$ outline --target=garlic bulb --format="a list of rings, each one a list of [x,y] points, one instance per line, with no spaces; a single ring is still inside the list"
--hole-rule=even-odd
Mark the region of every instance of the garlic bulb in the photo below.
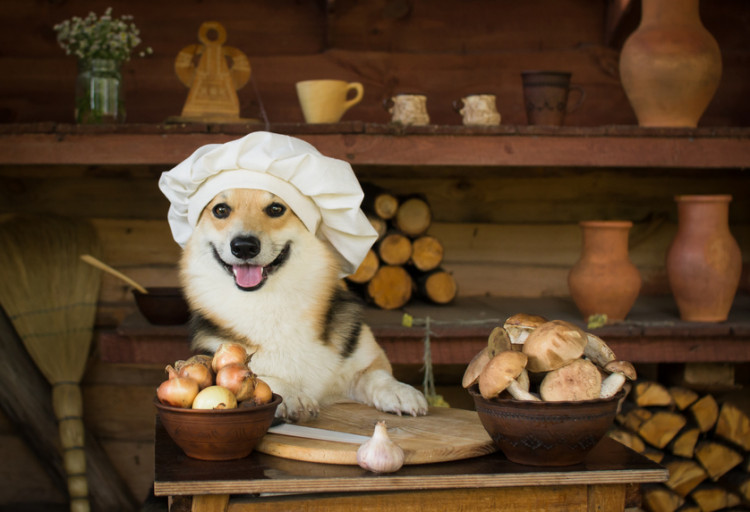
[[[357,452],[357,461],[360,466],[365,469],[377,473],[385,473],[394,472],[401,468],[404,462],[404,453],[402,449],[390,439],[387,433],[385,421],[379,421],[376,425],[372,437],[360,446]]]

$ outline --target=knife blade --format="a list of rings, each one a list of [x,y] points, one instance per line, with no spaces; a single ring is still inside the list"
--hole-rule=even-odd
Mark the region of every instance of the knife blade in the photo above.
[[[318,428],[286,423],[280,423],[269,427],[268,433],[311,439],[354,444],[361,444],[369,440],[369,437],[361,435]]]

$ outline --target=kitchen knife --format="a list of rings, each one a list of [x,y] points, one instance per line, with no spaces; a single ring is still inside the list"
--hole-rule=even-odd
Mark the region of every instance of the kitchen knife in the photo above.
[[[268,433],[319,440],[345,443],[356,444],[361,444],[369,440],[369,437],[345,432],[341,432],[287,423],[278,423],[269,428]]]

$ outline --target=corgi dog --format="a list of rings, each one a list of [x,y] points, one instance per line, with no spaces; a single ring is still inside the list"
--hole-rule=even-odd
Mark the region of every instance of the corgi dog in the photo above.
[[[428,406],[423,394],[413,387],[395,380],[386,355],[363,320],[362,304],[342,284],[339,277],[340,261],[333,248],[310,232],[284,201],[270,192],[253,189],[236,188],[221,192],[204,208],[182,254],[180,262],[180,280],[192,312],[193,350],[213,353],[223,342],[241,343],[251,355],[250,368],[284,399],[275,415],[288,421],[297,421],[316,416],[320,407],[341,399],[351,399],[390,413],[417,415],[427,414]]]

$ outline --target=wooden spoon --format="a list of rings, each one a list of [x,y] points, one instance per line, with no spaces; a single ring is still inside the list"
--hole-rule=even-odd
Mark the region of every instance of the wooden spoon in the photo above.
[[[88,254],[80,255],[80,257],[83,261],[124,281],[134,287],[135,289],[144,294],[148,294],[147,289],[129,277],[123,274],[100,260]]]

